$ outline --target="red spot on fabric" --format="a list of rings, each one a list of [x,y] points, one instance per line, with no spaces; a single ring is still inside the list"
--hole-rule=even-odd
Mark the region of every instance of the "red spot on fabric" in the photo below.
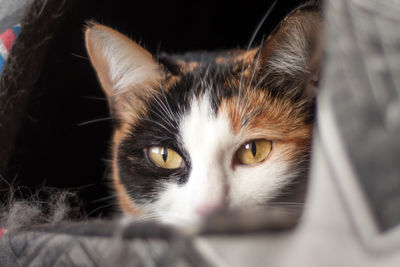
[[[16,36],[12,30],[13,29],[9,29],[7,30],[1,34],[0,35],[0,39],[7,50],[8,51],[10,51],[16,37]]]
[[[0,239],[4,233],[4,231],[1,227],[0,230]]]

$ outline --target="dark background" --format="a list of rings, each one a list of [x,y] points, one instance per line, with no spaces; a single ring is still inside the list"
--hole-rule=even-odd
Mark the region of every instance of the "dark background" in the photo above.
[[[113,199],[109,197],[112,193],[109,187],[109,158],[112,120],[89,121],[108,117],[107,103],[88,60],[84,47],[83,31],[86,20],[94,20],[112,27],[129,36],[154,54],[161,52],[183,52],[191,50],[210,50],[246,47],[259,22],[269,9],[273,1],[183,1],[179,2],[161,1],[122,1],[76,0],[66,2],[57,9],[48,9],[44,8],[41,15],[48,17],[48,22],[57,21],[51,28],[36,29],[38,34],[46,35],[40,31],[49,31],[50,38],[41,57],[39,75],[30,86],[31,92],[26,112],[22,118],[22,125],[19,129],[4,177],[8,184],[22,188],[16,193],[21,198],[33,193],[43,186],[62,188],[72,188],[78,191],[87,213],[91,216],[107,216],[112,210]],[[260,43],[262,37],[268,35],[283,17],[303,0],[279,1],[261,28],[254,43]],[[2,181],[0,193],[6,196],[8,187]]]

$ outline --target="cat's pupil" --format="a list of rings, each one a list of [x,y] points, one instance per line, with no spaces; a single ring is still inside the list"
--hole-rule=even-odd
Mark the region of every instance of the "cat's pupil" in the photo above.
[[[254,157],[255,157],[257,152],[256,144],[253,140],[251,143],[251,151]]]
[[[164,162],[166,162],[168,157],[168,150],[164,147],[162,150],[162,158]]]
[[[257,152],[257,147],[255,141],[252,141],[250,142],[245,145],[245,149],[250,150],[251,150],[251,152],[254,158],[256,156]]]

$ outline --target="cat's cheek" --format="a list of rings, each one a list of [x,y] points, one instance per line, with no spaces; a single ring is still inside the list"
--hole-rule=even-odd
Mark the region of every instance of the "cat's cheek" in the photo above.
[[[251,167],[237,167],[231,180],[230,195],[230,203],[229,207],[232,209],[247,209],[267,204],[269,200],[273,199],[279,192],[293,180],[296,175],[296,172],[291,171],[291,167],[288,162],[277,157],[271,157],[269,160],[257,166]]]

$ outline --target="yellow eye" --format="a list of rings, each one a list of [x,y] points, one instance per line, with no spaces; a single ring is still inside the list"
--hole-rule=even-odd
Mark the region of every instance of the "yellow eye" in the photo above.
[[[183,162],[183,161],[181,157],[178,153],[171,149],[165,147],[157,146],[153,146],[148,149],[148,154],[151,159],[153,163],[162,168],[169,169],[176,169],[182,166]]]
[[[254,164],[260,162],[266,158],[269,154],[271,150],[272,146],[272,142],[264,139],[259,139],[257,140],[252,140],[248,142],[247,142],[240,147],[236,153],[237,158],[241,164],[248,165]]]

